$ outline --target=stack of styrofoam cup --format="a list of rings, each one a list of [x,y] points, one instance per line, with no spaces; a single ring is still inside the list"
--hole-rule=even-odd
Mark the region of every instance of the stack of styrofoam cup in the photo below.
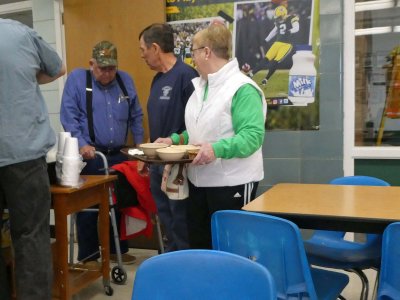
[[[56,167],[55,165],[57,181],[59,184],[61,181],[62,161],[63,152],[64,150],[65,140],[67,137],[71,137],[71,133],[69,132],[59,132],[58,137],[58,144],[56,156]]]
[[[60,184],[64,186],[70,186],[75,187],[79,185],[80,173],[86,164],[82,161],[82,157],[79,153],[78,141],[77,138],[71,137],[66,137],[65,139],[63,153],[62,158],[61,179]]]

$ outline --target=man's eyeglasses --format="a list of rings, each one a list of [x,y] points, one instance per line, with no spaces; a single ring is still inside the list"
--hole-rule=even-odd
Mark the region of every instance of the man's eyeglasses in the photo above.
[[[190,50],[192,57],[194,53],[194,51],[200,50],[206,48],[204,45],[203,47],[199,47],[194,49],[192,47],[191,52]]]

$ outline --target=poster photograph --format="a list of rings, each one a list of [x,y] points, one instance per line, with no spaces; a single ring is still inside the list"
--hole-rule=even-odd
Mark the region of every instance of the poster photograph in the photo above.
[[[175,54],[186,63],[193,65],[190,55],[191,39],[195,33],[209,25],[212,20],[216,18],[223,19],[232,32],[233,42],[232,56],[237,58],[242,72],[253,79],[264,92],[268,106],[268,114],[266,124],[266,130],[318,130],[319,126],[319,15],[319,0],[270,0],[258,1],[195,0],[189,1],[169,0],[167,4],[167,20],[174,29],[176,39]]]
[[[197,19],[178,21],[173,21],[169,23],[173,29],[174,33],[174,43],[175,41],[174,53],[177,57],[186,63],[194,67],[191,55],[192,40],[195,33],[209,26],[212,21],[217,18],[200,18],[202,19]],[[219,17],[221,21],[225,20]]]

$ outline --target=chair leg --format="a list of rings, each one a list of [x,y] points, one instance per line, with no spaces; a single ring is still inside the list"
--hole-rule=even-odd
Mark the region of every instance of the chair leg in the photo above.
[[[376,269],[377,275],[376,273],[376,278],[373,291],[372,298],[373,300],[377,299],[377,293],[379,281],[380,269],[378,269],[380,268]]]
[[[357,274],[360,278],[361,279],[362,287],[361,291],[360,300],[367,300],[368,298],[369,288],[369,284],[368,279],[362,270],[358,269],[347,269],[346,271],[352,272]]]
[[[158,215],[159,214],[155,214],[155,221],[157,230],[157,234],[159,245],[159,254],[163,254],[164,252],[164,246],[162,237],[160,221]]]

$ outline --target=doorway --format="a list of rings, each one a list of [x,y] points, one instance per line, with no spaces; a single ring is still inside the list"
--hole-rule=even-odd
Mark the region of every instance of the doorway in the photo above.
[[[107,0],[63,0],[64,11],[63,18],[65,35],[66,61],[68,73],[77,67],[84,68],[88,68],[89,60],[91,57],[93,45],[102,40],[108,40],[114,43],[118,49],[118,61],[120,69],[127,72],[133,77],[140,101],[144,114],[145,139],[148,137],[148,121],[146,108],[151,82],[155,72],[151,71],[140,57],[138,36],[143,29],[152,23],[159,22],[165,22],[166,14],[165,1],[155,0],[115,0],[111,1]]]

